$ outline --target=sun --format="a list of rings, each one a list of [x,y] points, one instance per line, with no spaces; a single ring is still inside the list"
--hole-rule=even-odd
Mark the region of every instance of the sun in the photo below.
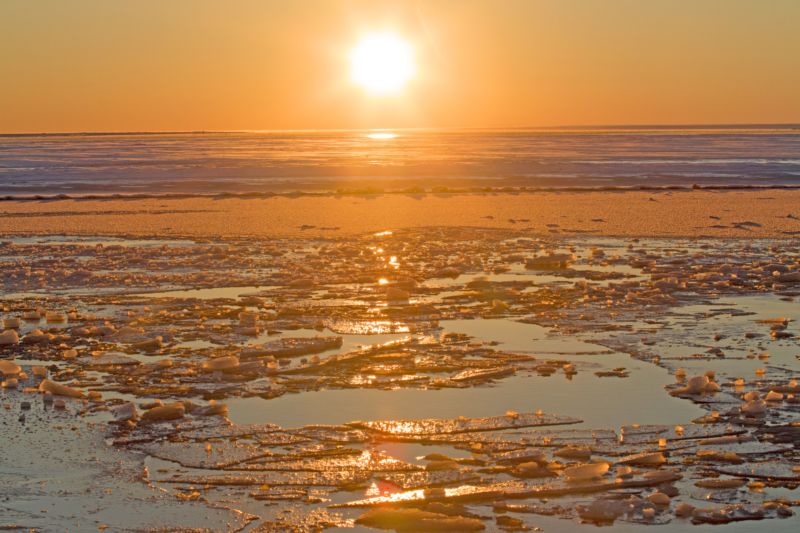
[[[366,34],[353,49],[350,57],[351,75],[351,80],[371,95],[380,96],[396,94],[400,92],[415,75],[414,51],[409,42],[392,33],[385,32]]]

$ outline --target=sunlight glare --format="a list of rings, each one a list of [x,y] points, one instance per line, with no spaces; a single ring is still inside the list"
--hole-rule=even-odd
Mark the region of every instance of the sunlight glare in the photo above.
[[[350,57],[351,67],[351,78],[354,83],[373,95],[378,96],[395,94],[401,91],[413,76],[415,71],[413,47],[405,40],[392,33],[381,32],[366,35],[359,42],[353,50]]]
[[[396,138],[397,134],[389,132],[375,132],[367,134],[367,138],[375,140],[390,140]]]

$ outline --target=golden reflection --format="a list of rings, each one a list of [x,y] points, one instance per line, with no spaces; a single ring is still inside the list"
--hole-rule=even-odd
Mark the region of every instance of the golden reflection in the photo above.
[[[375,132],[367,134],[367,137],[374,140],[389,140],[397,138],[397,134],[389,132]],[[391,232],[383,232],[381,233],[377,233],[378,236],[385,234],[391,234]]]
[[[381,496],[381,492],[376,483],[374,481],[368,488],[365,492],[365,496],[368,497],[376,497]]]

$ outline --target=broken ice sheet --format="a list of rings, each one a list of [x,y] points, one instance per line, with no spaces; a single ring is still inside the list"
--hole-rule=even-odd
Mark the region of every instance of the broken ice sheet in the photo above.
[[[431,501],[453,502],[498,501],[509,499],[542,498],[558,497],[573,494],[589,494],[621,489],[650,487],[679,480],[683,476],[674,472],[665,472],[663,476],[650,479],[644,477],[627,480],[591,481],[576,484],[562,483],[535,483],[514,481],[494,483],[483,485],[464,485],[453,487],[414,490],[348,502],[333,507],[371,507],[389,505],[405,505]]]
[[[327,320],[324,323],[327,328],[336,333],[340,334],[363,335],[405,334],[414,332],[417,329],[413,326],[399,322],[375,320],[371,321],[339,320]]]
[[[505,429],[539,426],[578,424],[580,420],[565,416],[553,415],[538,413],[510,413],[504,416],[477,418],[435,419],[423,420],[393,421],[365,421],[351,422],[352,426],[377,432],[389,437],[400,438],[417,439],[435,435],[454,433],[463,433],[479,431],[495,431]]]
[[[315,354],[330,350],[336,349],[342,346],[342,337],[327,337],[321,336],[309,338],[302,337],[296,338],[284,338],[264,344],[260,346],[248,346],[242,352],[242,357],[248,359],[268,356],[279,357],[295,357]]]
[[[796,394],[797,324],[796,242],[534,238],[516,232],[430,228],[396,232],[379,242],[371,235],[314,241],[298,240],[162,243],[128,241],[100,247],[85,239],[66,245],[23,242],[3,247],[4,287],[19,294],[3,301],[3,328],[13,327],[20,342],[0,345],[0,357],[28,375],[13,389],[2,389],[11,422],[21,413],[38,432],[71,420],[88,423],[115,444],[114,454],[146,453],[151,482],[166,490],[159,505],[190,509],[168,525],[197,526],[186,514],[208,515],[215,525],[226,505],[256,518],[253,529],[352,527],[361,509],[327,510],[327,505],[363,500],[374,485],[396,495],[419,489],[426,497],[412,504],[431,514],[475,518],[487,529],[516,525],[486,508],[513,501],[567,520],[550,530],[579,527],[569,520],[601,515],[623,502],[636,510],[616,520],[679,530],[694,518],[683,512],[691,503],[700,521],[721,520],[724,504],[704,497],[733,499],[732,506],[795,499]],[[140,415],[156,406],[191,401],[202,410],[185,409],[182,418],[154,423],[115,419],[108,410],[131,401]],[[676,369],[683,368],[685,380],[712,372],[716,390],[672,398],[662,387],[679,388]],[[242,426],[200,413],[213,397],[229,405],[231,418],[241,420],[237,402],[246,401],[256,425]],[[37,390],[44,379],[76,389],[88,398],[65,399],[65,410],[55,410]],[[566,482],[567,469],[605,463],[609,471],[584,483]],[[782,518],[789,508],[775,504],[760,512],[730,508],[729,517]],[[703,489],[694,482],[717,477],[747,481],[741,489]],[[455,507],[436,498],[465,486],[478,487]],[[756,417],[742,411],[745,394],[758,393],[765,407]],[[534,265],[558,270],[525,269],[527,261],[564,254],[569,264]],[[575,426],[528,425],[535,408],[576,416],[544,415],[537,421]],[[411,460],[403,447],[428,448],[427,459]],[[397,288],[408,301],[386,303],[388,287]],[[12,423],[3,429],[3,438],[22,435]],[[72,446],[59,452],[69,458],[87,447]],[[610,372],[626,379],[597,378],[595,372]],[[684,479],[659,478],[679,468]],[[54,513],[60,526],[71,521],[65,513]],[[44,287],[48,296],[21,294]],[[653,507],[666,496],[672,500],[663,508]],[[139,296],[145,292],[164,292],[156,298]],[[522,523],[535,527],[541,514]]]

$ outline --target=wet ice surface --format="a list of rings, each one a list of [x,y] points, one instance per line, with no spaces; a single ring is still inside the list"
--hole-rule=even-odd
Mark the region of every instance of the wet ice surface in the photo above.
[[[265,289],[264,287],[254,286],[246,286],[244,287],[218,287],[194,289],[182,289],[170,291],[162,291],[142,293],[142,296],[153,298],[168,298],[191,299],[208,300],[228,298],[235,299],[241,296],[254,295]]]
[[[20,529],[34,528],[42,531],[79,530],[83,531],[104,529],[119,530],[134,528],[149,529],[204,528],[211,522],[221,528],[240,528],[247,522],[245,515],[234,510],[210,507],[196,502],[175,503],[174,498],[143,482],[141,460],[122,449],[109,446],[104,442],[105,424],[76,418],[77,406],[72,403],[64,410],[55,409],[34,398],[26,398],[33,403],[29,410],[21,410],[21,403],[26,400],[22,395],[6,393],[3,398],[4,406],[0,471],[0,492],[3,496],[0,506],[0,523],[7,529],[14,524]],[[27,416],[24,424],[17,421],[20,411]]]
[[[724,531],[739,531],[764,518],[777,530],[796,530],[798,413],[798,337],[800,280],[797,245],[789,241],[531,239],[514,232],[432,228],[425,231],[369,235],[355,239],[209,242],[70,238],[9,238],[0,248],[5,297],[0,331],[3,413],[0,485],[6,495],[0,525],[42,528],[206,527],[217,530],[248,529],[392,528],[413,531],[438,528],[573,531],[579,523],[612,523],[621,531],[657,523],[670,532],[722,522]],[[144,507],[156,510],[144,524],[136,516]]]

